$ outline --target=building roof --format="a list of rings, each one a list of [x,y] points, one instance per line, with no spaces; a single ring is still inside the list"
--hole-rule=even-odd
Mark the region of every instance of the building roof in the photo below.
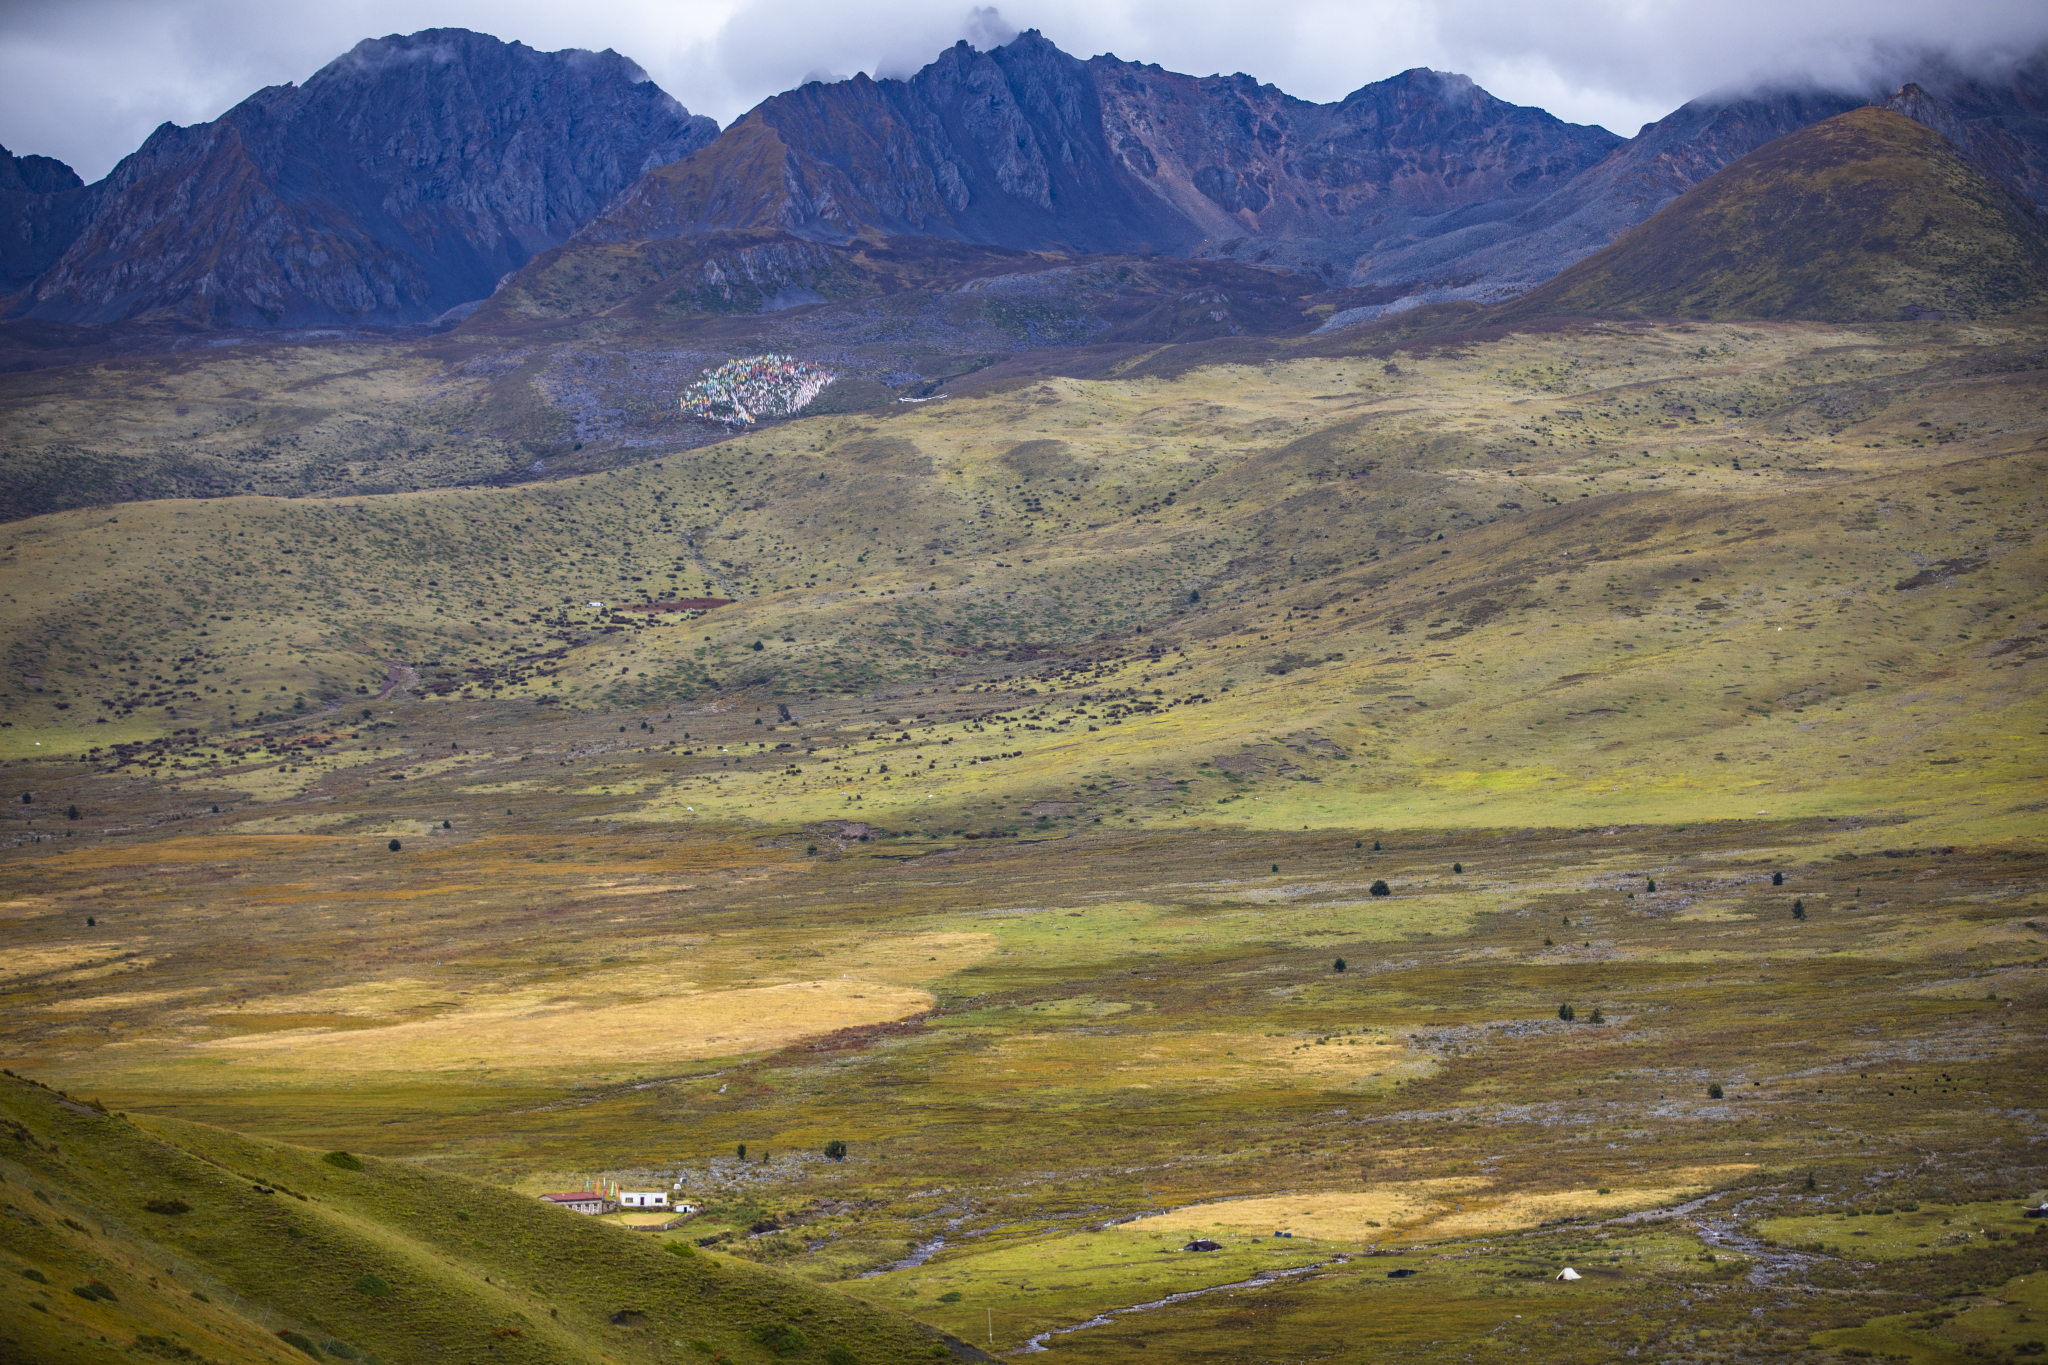
[[[605,1196],[595,1191],[579,1191],[575,1192],[546,1193],[538,1196],[543,1199],[558,1202],[602,1202]]]

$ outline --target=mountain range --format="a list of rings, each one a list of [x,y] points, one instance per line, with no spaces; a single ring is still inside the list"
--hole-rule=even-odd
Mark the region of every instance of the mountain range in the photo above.
[[[686,110],[616,52],[542,52],[462,30],[433,30],[362,42],[304,83],[260,90],[211,123],[184,128],[166,123],[101,182],[81,189],[68,168],[36,157],[13,162],[13,182],[0,182],[0,202],[9,212],[5,276],[35,275],[13,304],[16,315],[72,322],[168,320],[205,326],[353,321],[418,322],[489,293],[498,280],[581,226],[642,173],[712,141],[716,124]]]
[[[0,280],[7,316],[65,323],[155,322],[199,327],[428,322],[486,298],[510,275],[562,243],[626,246],[737,231],[839,247],[918,238],[1037,253],[1167,255],[1285,269],[1375,296],[1343,321],[1439,299],[1509,300],[1602,248],[1723,167],[1782,136],[1890,96],[1891,108],[1942,134],[1970,164],[2038,206],[2048,201],[2048,53],[1986,77],[1929,58],[1863,93],[1790,88],[1697,99],[1627,139],[1497,99],[1463,76],[1415,68],[1327,105],[1303,101],[1243,74],[1197,78],[1107,55],[1079,60],[1033,31],[986,52],[960,42],[908,79],[816,81],[768,99],[724,130],[685,109],[618,53],[544,52],[457,29],[365,41],[305,82],[262,90],[210,124],[161,127],[104,180],[87,187],[63,164],[39,156],[0,157]],[[763,297],[763,310],[814,296]]]

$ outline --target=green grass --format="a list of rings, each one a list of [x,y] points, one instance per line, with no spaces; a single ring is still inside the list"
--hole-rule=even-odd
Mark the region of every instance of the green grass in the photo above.
[[[13,1278],[7,1293],[45,1304],[45,1310],[8,1313],[14,1348],[32,1359],[93,1350],[88,1333],[113,1330],[116,1355],[136,1334],[169,1336],[204,1354],[216,1347],[236,1359],[289,1357],[260,1345],[261,1333],[290,1329],[317,1343],[337,1340],[369,1359],[406,1360],[424,1341],[450,1360],[551,1360],[602,1351],[616,1358],[663,1359],[671,1336],[706,1340],[730,1360],[768,1360],[757,1333],[792,1323],[824,1345],[842,1344],[864,1360],[897,1360],[928,1355],[934,1339],[898,1315],[870,1309],[804,1282],[713,1253],[666,1256],[656,1242],[482,1183],[372,1158],[357,1172],[334,1166],[308,1151],[183,1123],[70,1112],[51,1094],[10,1080],[0,1092],[18,1136],[10,1185],[33,1196],[15,1238],[16,1271],[33,1267],[49,1283]],[[56,1286],[87,1278],[89,1268],[114,1289],[111,1300],[89,1305],[60,1298]],[[187,1204],[188,1212],[158,1215],[138,1206],[142,1193]]]
[[[64,1160],[21,1172],[83,1202],[183,1198],[192,1258],[300,1326],[390,1358],[404,1334],[504,1353],[767,1357],[754,1329],[794,1322],[817,1359],[842,1336],[861,1359],[923,1348],[916,1319],[1005,1350],[1054,1327],[1060,1353],[1250,1361],[1283,1342],[1341,1362],[1519,1349],[1556,1361],[1795,1352],[1812,1336],[2033,1272],[2033,1234],[1919,1249],[1931,1209],[2008,1207],[2048,1180],[2028,1147],[2041,1049],[2039,417],[2030,331],[1754,326],[1589,328],[1397,359],[1302,354],[1270,364],[1052,378],[892,415],[819,417],[580,483],[369,498],[143,503],[13,526],[5,836],[0,1046],[11,1068],[129,1113],[130,1123],[7,1099]],[[55,1341],[248,1340],[244,1319],[110,1278],[116,1304],[70,1295],[96,1251],[45,1217],[42,1247]],[[659,1237],[581,1222],[529,1198],[598,1175],[703,1201],[702,1217]],[[731,582],[741,600],[686,624],[572,604],[667,594]],[[1318,1235],[1273,1239],[1211,1210],[1283,1198]],[[1223,1253],[1108,1255],[1158,1233],[1217,1232]],[[1313,1272],[1124,1313],[1161,1295],[1328,1260]],[[307,715],[250,725],[244,709],[304,692]],[[282,1182],[318,1202],[255,1195],[221,1170]],[[1607,1221],[1719,1192],[1684,1220]],[[620,1297],[641,1282],[684,1289],[653,1308]]]

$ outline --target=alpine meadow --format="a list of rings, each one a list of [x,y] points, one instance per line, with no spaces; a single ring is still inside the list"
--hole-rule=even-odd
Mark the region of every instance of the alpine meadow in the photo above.
[[[897,1362],[1038,1354],[1095,1362],[2027,1361],[2048,1339],[2048,904],[2048,52],[1984,71],[1916,57],[1872,85],[1702,97],[1625,139],[1420,68],[1317,105],[1253,81],[1066,54],[1034,31],[984,52],[963,42],[908,78],[811,80],[718,130],[623,59],[439,29],[379,40],[189,129],[170,124],[93,185],[50,157],[3,154],[0,325],[0,993],[0,1357],[27,1362]]]

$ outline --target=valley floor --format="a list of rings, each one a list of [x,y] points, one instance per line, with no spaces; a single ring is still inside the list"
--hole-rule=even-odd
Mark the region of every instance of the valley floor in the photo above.
[[[97,1257],[159,1274],[168,1234],[133,1210],[155,1195],[66,1163],[122,1125],[317,1199],[465,1293],[519,1286],[527,1325],[436,1326],[437,1359],[847,1360],[1046,1348],[1087,1360],[2025,1358],[2043,1269],[2044,431],[2038,337],[1964,329],[1631,326],[1478,341],[1431,352],[1029,377],[883,416],[819,416],[584,481],[388,498],[222,499],[64,512],[10,526],[0,1033],[7,1068],[128,1120],[23,1085],[6,1202],[40,1219],[3,1313],[98,1359],[97,1337],[164,1336],[68,1289]],[[408,1360],[392,1305],[337,1282],[290,1298],[286,1260],[216,1261],[206,1273],[301,1324],[292,1331]],[[317,1155],[489,1190],[503,1235],[475,1237],[347,1193]],[[528,1196],[594,1179],[675,1191],[704,1207],[657,1235],[581,1221],[524,1222]],[[525,1261],[571,1223],[594,1269],[587,1301],[551,1305]],[[688,1275],[764,1275],[701,1327],[697,1280],[627,1303],[665,1243]],[[774,1344],[773,1324],[859,1312],[807,1346]],[[708,611],[626,610],[701,594],[737,599]]]

